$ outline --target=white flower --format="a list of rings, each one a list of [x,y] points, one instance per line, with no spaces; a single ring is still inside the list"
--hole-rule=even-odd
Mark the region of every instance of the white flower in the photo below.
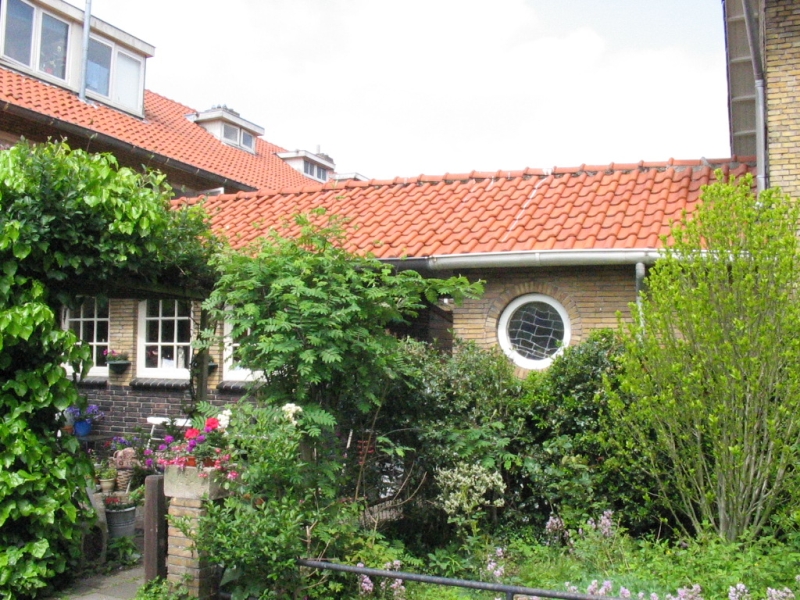
[[[287,403],[281,409],[284,413],[287,418],[293,425],[297,425],[297,421],[295,415],[303,410],[301,407],[293,403]]]
[[[217,419],[219,423],[219,428],[224,430],[229,426],[230,420],[232,413],[230,409],[226,409],[221,413],[217,415]]]

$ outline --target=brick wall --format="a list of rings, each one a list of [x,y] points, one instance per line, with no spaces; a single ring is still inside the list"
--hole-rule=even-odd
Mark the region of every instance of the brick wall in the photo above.
[[[454,334],[463,339],[474,340],[484,347],[498,345],[497,323],[502,310],[516,297],[530,293],[540,293],[558,300],[568,312],[572,328],[571,345],[581,342],[592,329],[617,327],[617,312],[621,312],[624,319],[630,318],[629,304],[635,300],[635,266],[548,269],[540,268],[475,271],[468,274],[470,280],[482,279],[486,282],[484,295],[479,299],[466,301],[463,305],[454,308]],[[519,369],[519,375],[525,375],[526,371]]]
[[[765,37],[767,117],[769,167],[770,185],[780,187],[793,198],[800,198],[800,5],[794,0],[770,0],[766,3],[764,28]]]

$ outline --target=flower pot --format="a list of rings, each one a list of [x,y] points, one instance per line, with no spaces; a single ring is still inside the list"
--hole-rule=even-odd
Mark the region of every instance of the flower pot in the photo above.
[[[128,368],[132,362],[125,360],[127,361],[108,361],[107,364],[110,371],[115,374],[121,374],[125,372]]]
[[[207,499],[211,500],[225,496],[228,492],[222,486],[225,480],[225,474],[213,468],[181,467],[174,465],[168,465],[165,470],[164,483],[164,496],[186,499]]]
[[[112,478],[113,479],[100,479],[99,481],[101,488],[102,493],[108,494],[114,491],[116,483],[116,479]]]
[[[79,437],[83,437],[87,436],[91,433],[92,427],[92,421],[76,421],[73,425],[74,430],[75,434]]]
[[[133,536],[135,533],[135,515],[136,507],[134,506],[120,510],[106,510],[106,518],[108,529],[109,537],[114,538],[126,536]]]

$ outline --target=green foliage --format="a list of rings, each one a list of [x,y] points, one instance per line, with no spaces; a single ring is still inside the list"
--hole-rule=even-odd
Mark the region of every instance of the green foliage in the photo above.
[[[70,151],[64,143],[33,147],[21,145],[0,153],[0,371],[0,599],[34,597],[80,557],[81,523],[89,519],[84,489],[93,467],[74,436],[57,437],[62,411],[71,406],[87,407],[61,365],[70,362],[80,374],[91,365],[89,349],[80,347],[73,332],[61,331],[56,313],[61,302],[69,302],[78,292],[99,291],[122,278],[154,277],[182,259],[163,254],[173,221],[160,176],[139,176],[127,169],[117,169],[114,158]],[[206,250],[205,241],[197,239],[187,243],[187,254],[200,257]],[[192,235],[200,231],[203,219],[197,214],[185,217]]]
[[[708,522],[719,535],[732,542],[748,531],[755,535],[764,528],[779,502],[798,503],[786,493],[794,484],[800,429],[800,305],[797,301],[797,286],[800,279],[800,248],[796,234],[800,206],[774,189],[754,197],[750,176],[737,181],[720,182],[703,189],[703,201],[691,218],[673,227],[673,241],[648,276],[648,289],[625,332],[623,390],[634,398],[630,407],[617,407],[628,432],[643,451],[650,472],[659,482],[663,500],[698,533]]]
[[[435,302],[440,294],[448,294],[458,299],[479,294],[481,288],[461,277],[448,280],[426,279],[411,270],[395,272],[394,268],[375,259],[351,254],[340,246],[342,235],[338,220],[333,217],[327,227],[315,227],[313,216],[317,215],[298,216],[295,220],[301,231],[298,238],[284,238],[273,230],[245,253],[231,252],[221,254],[215,263],[220,275],[219,283],[206,304],[216,318],[231,324],[231,336],[241,343],[236,358],[243,366],[267,374],[266,383],[258,388],[260,396],[287,401],[312,402],[333,412],[337,417],[354,410],[365,412],[380,403],[387,380],[396,379],[401,361],[397,362],[398,340],[386,331],[387,326],[414,317],[424,306],[424,300]]]
[[[107,560],[112,563],[117,567],[129,567],[138,564],[142,556],[134,542],[132,537],[126,536],[109,539]]]
[[[191,597],[185,587],[181,585],[175,585],[164,579],[157,578],[148,582],[138,590],[134,600],[187,600]]]
[[[627,525],[638,530],[652,529],[658,525],[661,515],[651,499],[654,483],[644,476],[636,448],[627,436],[622,436],[609,407],[609,395],[618,391],[622,345],[619,336],[611,330],[596,330],[583,342],[565,349],[546,371],[532,373],[526,382],[526,433],[520,454],[524,455],[521,482],[531,494],[519,506],[533,509],[537,516],[534,521],[542,525],[551,513],[558,514],[569,523],[578,523],[596,512],[612,507],[622,515]]]
[[[320,458],[311,465],[300,457],[308,450],[311,437],[302,412],[296,418],[296,423],[280,408],[243,401],[233,407],[228,434],[234,442],[241,476],[230,484],[231,495],[218,504],[209,505],[207,516],[201,520],[197,536],[197,546],[226,568],[226,581],[234,591],[234,598],[261,597],[291,597],[301,589],[313,587],[309,594],[329,593],[337,581],[329,581],[327,575],[297,569],[295,559],[299,556],[335,556],[342,546],[342,538],[352,536],[356,529],[358,507],[340,501],[337,495],[341,465],[334,460]]]

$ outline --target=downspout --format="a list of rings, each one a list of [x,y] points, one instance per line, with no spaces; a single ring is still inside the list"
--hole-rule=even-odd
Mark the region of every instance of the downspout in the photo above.
[[[91,4],[92,0],[85,0],[82,48],[82,59],[81,74],[79,88],[79,97],[81,101],[86,101],[86,93],[89,45],[90,39],[91,13]]]
[[[759,40],[751,4],[751,0],[742,0],[742,4],[749,46],[752,59],[755,83],[756,135],[757,177],[757,189],[759,193],[769,187],[768,175],[765,114],[766,110],[764,74]]]
[[[644,331],[644,321],[642,311],[642,295],[644,288],[644,280],[646,272],[645,263],[639,262],[635,266],[635,285],[636,303],[639,320],[639,325],[642,332]]]

